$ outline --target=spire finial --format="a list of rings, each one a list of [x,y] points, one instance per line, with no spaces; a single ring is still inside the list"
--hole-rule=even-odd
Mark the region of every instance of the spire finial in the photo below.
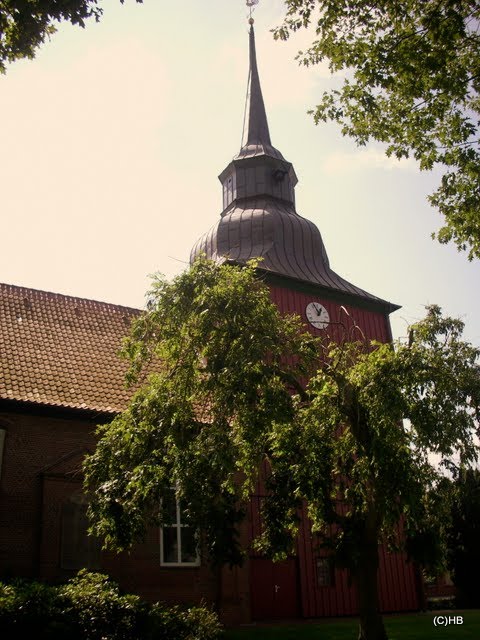
[[[259,1],[260,0],[246,0],[246,4],[249,9],[249,19],[248,21],[251,26],[254,24],[253,14],[255,5],[257,5]]]
[[[253,25],[254,21],[252,15],[254,6],[258,4],[259,0],[246,0],[246,3],[250,10],[249,56],[250,60],[246,110],[245,111],[245,119],[247,122],[247,129],[245,132],[245,120],[242,141],[242,148],[249,145],[266,145],[270,146],[271,144],[266,114],[260,83],[257,65],[255,46],[255,38]]]

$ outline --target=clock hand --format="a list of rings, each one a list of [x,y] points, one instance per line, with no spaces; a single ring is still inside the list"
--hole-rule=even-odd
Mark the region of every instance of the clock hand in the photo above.
[[[316,304],[315,304],[313,305],[317,313],[317,316],[321,316],[321,310],[320,312]]]

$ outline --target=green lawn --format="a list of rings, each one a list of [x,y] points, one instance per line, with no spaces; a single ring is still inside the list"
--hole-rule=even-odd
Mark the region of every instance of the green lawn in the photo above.
[[[385,621],[390,640],[480,640],[480,610],[458,612],[414,614],[398,616],[386,616]],[[225,640],[353,640],[357,638],[358,623],[354,618],[322,622],[306,622],[295,625],[291,623],[283,625],[255,625],[228,631],[225,635]],[[433,620],[435,615],[456,616],[463,616],[463,625],[434,626]]]

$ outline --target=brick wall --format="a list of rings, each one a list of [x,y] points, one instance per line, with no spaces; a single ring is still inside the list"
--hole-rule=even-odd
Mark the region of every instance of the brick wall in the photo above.
[[[62,506],[75,493],[81,491],[82,482],[81,463],[86,451],[93,450],[95,443],[94,433],[96,420],[83,415],[79,412],[61,415],[25,410],[8,411],[0,409],[0,428],[6,429],[2,474],[0,481],[0,576],[14,576],[31,577],[53,582],[63,581],[76,573],[60,567],[61,524]],[[216,598],[218,578],[204,561],[200,567],[167,568],[160,566],[159,543],[159,530],[152,529],[143,543],[135,546],[131,553],[114,554],[102,552],[99,567],[119,582],[125,590],[136,593],[151,601],[161,600],[171,603],[198,603],[202,600],[214,602]],[[225,569],[221,575],[223,620],[228,624],[236,624],[250,620],[247,569]]]

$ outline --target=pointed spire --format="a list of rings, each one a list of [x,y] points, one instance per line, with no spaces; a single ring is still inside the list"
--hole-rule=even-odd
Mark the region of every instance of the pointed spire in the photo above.
[[[258,0],[245,0],[250,10],[250,33],[249,37],[250,65],[248,86],[250,99],[245,114],[242,148],[219,176],[223,191],[223,207],[218,222],[197,243],[191,251],[191,263],[199,254],[215,261],[229,261],[240,265],[255,257],[263,259],[258,269],[273,279],[266,281],[281,287],[295,288],[294,282],[300,283],[297,290],[309,291],[311,295],[323,293],[327,297],[337,297],[350,305],[360,298],[375,310],[390,313],[394,306],[368,293],[343,279],[330,268],[327,254],[320,232],[313,223],[299,215],[295,209],[295,186],[298,181],[293,167],[271,143],[265,108],[260,85],[256,56],[252,11]]]
[[[248,98],[245,110],[243,138],[241,150],[236,157],[237,159],[250,157],[260,155],[267,155],[279,159],[284,160],[282,154],[272,146],[270,136],[267,117],[260,82],[256,58],[255,35],[253,26],[254,20],[250,17],[249,48],[249,75],[247,97]]]
[[[257,64],[255,42],[255,36],[252,18],[250,27],[249,40],[250,68],[249,73],[249,85],[248,89],[249,99],[246,116],[248,120],[246,135],[242,146],[249,145],[271,145],[270,137],[267,118],[260,83]]]

